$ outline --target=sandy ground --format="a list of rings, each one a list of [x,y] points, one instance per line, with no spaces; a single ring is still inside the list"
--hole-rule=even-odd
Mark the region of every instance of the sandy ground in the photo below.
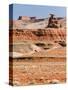
[[[65,58],[49,58],[51,57],[47,58],[43,57],[45,58],[32,58],[28,60],[28,59],[23,60],[25,59],[18,59],[20,60],[14,59],[13,62],[13,85],[28,85],[43,84],[50,84],[55,83],[53,84],[58,83],[64,83],[66,80],[66,63]],[[10,66],[11,68],[11,65]]]

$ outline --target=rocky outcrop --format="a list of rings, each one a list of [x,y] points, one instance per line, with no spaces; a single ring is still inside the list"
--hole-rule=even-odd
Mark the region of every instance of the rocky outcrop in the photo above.
[[[10,30],[10,34],[9,34],[11,39],[12,35],[13,37],[14,42],[15,41],[20,40],[38,40],[51,41],[65,41],[66,39],[66,30],[62,29],[57,29],[51,28],[53,29],[50,28],[46,28],[48,29],[42,29],[32,30],[26,29],[28,30],[12,30],[14,31]]]
[[[46,27],[53,28],[60,28],[58,27],[62,28],[65,28],[66,26],[66,18],[62,17],[57,17],[52,19],[46,18],[37,19],[36,17],[31,17],[23,16],[19,16],[19,19],[17,20],[9,21],[10,26],[9,24],[10,28],[11,29],[45,29]]]
[[[9,26],[10,32],[9,30],[10,35],[9,33],[10,37],[9,37],[11,42],[12,38],[14,41],[21,40],[39,40],[42,41],[40,40],[49,41],[65,41],[66,39],[66,19],[62,17],[58,17],[54,18],[50,21],[52,23],[49,23],[48,18],[42,19],[36,19],[36,17],[29,17],[23,16],[25,17],[21,16],[18,20],[13,20],[12,22],[12,19],[9,23],[10,25]],[[54,25],[56,21],[57,19],[57,23],[60,25],[59,23],[61,23],[61,27],[58,26],[58,28],[53,27],[53,25],[56,26]],[[49,26],[46,25],[50,24],[49,25]]]

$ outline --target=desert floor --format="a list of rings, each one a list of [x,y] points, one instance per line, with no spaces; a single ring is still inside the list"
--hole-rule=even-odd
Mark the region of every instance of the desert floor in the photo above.
[[[60,83],[64,83],[66,80],[66,59],[61,57],[62,58],[52,57],[54,58],[50,57],[52,58],[48,57],[50,58],[46,57],[48,58],[44,57],[43,58],[39,57],[36,57],[34,58],[28,58],[24,60],[25,59],[18,59],[20,60],[14,59],[13,62],[13,85],[27,85],[42,84],[51,84]],[[10,64],[10,68],[12,67]]]

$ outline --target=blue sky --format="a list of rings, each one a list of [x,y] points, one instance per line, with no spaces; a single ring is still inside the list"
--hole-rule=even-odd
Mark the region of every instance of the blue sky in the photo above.
[[[41,6],[41,5],[40,6],[39,5],[25,5],[25,4],[24,5],[23,4],[13,4],[13,18],[14,20],[18,19],[19,16],[36,16],[37,18],[47,18],[48,16],[51,13],[55,14],[57,16],[65,17],[66,16],[66,8],[65,7],[58,7],[57,6],[55,7],[55,6]],[[10,10],[10,14],[11,14],[11,5],[9,9]],[[11,15],[10,15],[11,16]],[[11,18],[11,17],[10,18]]]

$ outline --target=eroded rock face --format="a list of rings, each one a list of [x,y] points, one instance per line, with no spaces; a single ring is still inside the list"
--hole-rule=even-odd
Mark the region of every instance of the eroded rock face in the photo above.
[[[32,30],[26,29],[28,30],[12,30],[14,31],[10,30],[10,38],[11,38],[13,34],[13,39],[14,41],[19,40],[38,40],[51,41],[51,40],[54,41],[65,41],[66,39],[66,30],[62,29],[57,29],[51,28],[53,29],[47,28],[49,29],[42,29]]]
[[[22,40],[38,40],[53,41],[63,41],[61,40],[65,41],[66,39],[66,19],[65,18],[57,17],[57,22],[61,23],[61,27],[57,28],[51,27],[53,28],[47,27],[48,23],[48,18],[44,19],[36,19],[36,17],[30,17],[32,18],[26,17],[22,17],[25,19],[23,20],[24,19],[12,20],[14,21],[11,20],[9,24],[11,25],[9,25],[10,31],[9,30],[10,35],[9,33],[10,37],[9,36],[11,42],[11,39],[15,40],[13,41]]]

